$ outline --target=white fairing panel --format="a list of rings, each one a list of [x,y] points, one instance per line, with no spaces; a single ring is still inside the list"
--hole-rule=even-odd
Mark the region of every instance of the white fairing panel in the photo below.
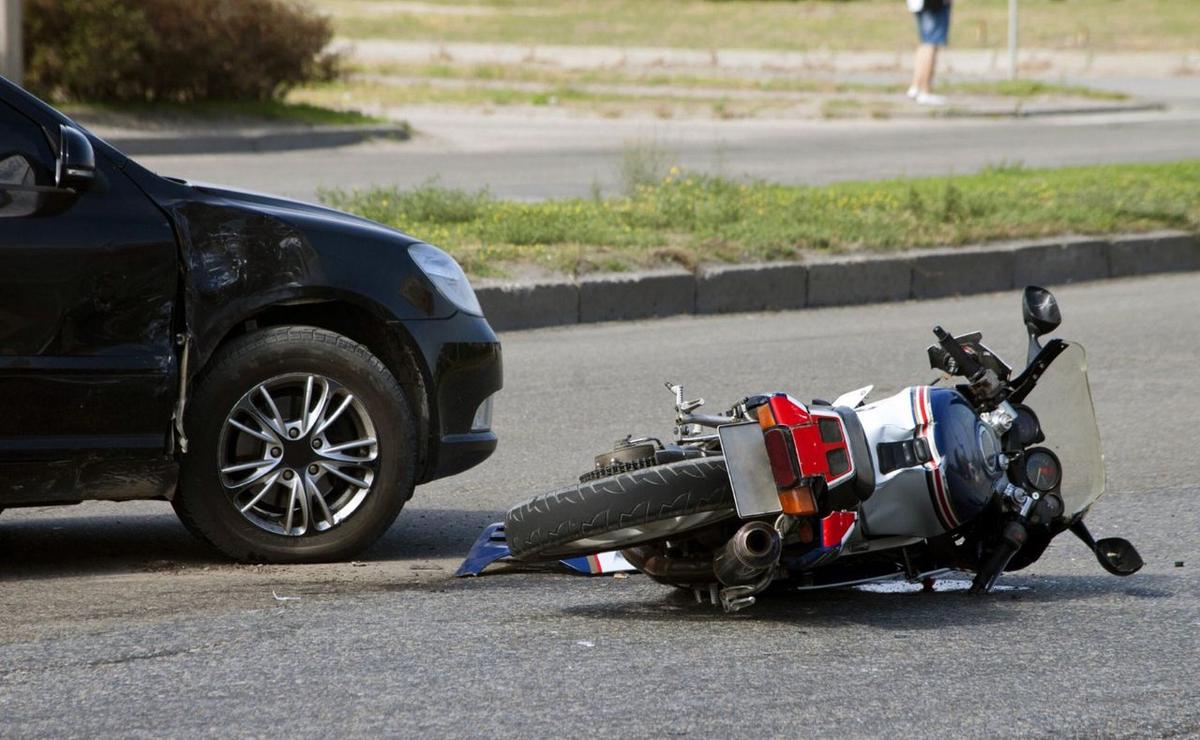
[[[831,405],[835,408],[841,407],[856,408],[870,393],[874,387],[873,385],[868,385],[843,394],[833,401]]]
[[[928,401],[929,387],[920,386],[907,388],[892,396],[856,409],[866,435],[876,476],[876,491],[862,506],[864,526],[870,537],[890,535],[922,537],[936,536],[946,531],[937,516],[931,494],[929,475],[942,475],[937,469],[938,453],[933,442],[933,423]],[[911,440],[916,436],[925,436],[933,452],[934,460],[924,465],[897,469],[885,474],[879,470],[878,443]],[[925,401],[927,425],[921,423],[922,413],[917,406],[922,396]]]

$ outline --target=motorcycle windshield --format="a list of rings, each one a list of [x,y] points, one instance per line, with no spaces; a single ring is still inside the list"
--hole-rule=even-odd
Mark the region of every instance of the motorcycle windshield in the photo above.
[[[1068,518],[1086,510],[1105,490],[1106,480],[1101,444],[1087,374],[1087,362],[1084,347],[1070,342],[1067,347],[1049,366],[1034,389],[1024,401],[1037,415],[1046,439],[1044,445],[1058,456],[1062,464],[1061,494],[1064,504],[1064,515]]]

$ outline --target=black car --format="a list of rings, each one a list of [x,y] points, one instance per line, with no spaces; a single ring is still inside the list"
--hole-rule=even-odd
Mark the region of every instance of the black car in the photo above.
[[[6,79],[0,78],[0,508],[104,500],[168,498],[187,528],[239,561],[296,562],[345,558],[373,542],[393,521],[417,485],[460,472],[488,458],[498,442],[490,427],[492,396],[502,387],[501,349],[459,264],[435,246],[370,221],[326,208],[155,175]]]

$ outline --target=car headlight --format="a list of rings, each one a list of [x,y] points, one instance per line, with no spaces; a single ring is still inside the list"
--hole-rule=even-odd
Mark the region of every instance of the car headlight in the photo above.
[[[434,284],[441,293],[462,311],[478,316],[482,316],[482,309],[465,273],[457,262],[443,250],[425,243],[418,243],[409,247],[409,254],[416,264]]]

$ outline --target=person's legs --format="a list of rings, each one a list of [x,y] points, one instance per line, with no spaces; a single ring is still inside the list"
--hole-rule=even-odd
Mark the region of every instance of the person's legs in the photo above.
[[[920,43],[914,61],[913,85],[908,93],[920,104],[935,105],[945,105],[945,99],[932,93],[933,82],[937,57],[938,47],[946,44],[948,39],[949,6],[945,5],[935,10],[924,10],[916,14]]]
[[[926,93],[930,92],[936,49],[933,45],[922,43],[917,49],[914,60],[914,73],[912,85],[917,91]]]
[[[910,94],[915,94],[913,91],[919,90],[922,79],[922,64],[924,45],[922,44],[917,47],[914,57],[913,72],[912,81],[910,87]]]

